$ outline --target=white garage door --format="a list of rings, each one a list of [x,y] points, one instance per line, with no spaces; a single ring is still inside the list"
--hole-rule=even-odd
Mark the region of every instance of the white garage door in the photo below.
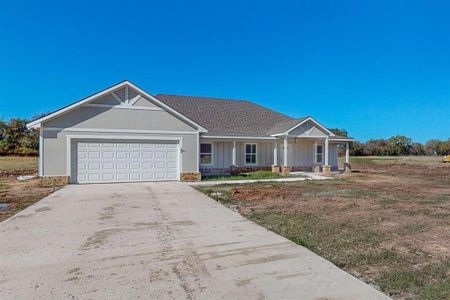
[[[150,143],[94,142],[77,142],[77,183],[84,183],[130,182],[139,181],[154,181],[177,180],[178,176],[178,144],[162,143]]]

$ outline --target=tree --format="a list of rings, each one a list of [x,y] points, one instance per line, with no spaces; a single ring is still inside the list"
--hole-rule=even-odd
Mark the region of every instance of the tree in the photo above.
[[[413,143],[411,146],[409,155],[413,155],[417,156],[420,155],[426,155],[426,150],[425,146],[420,143]]]
[[[427,141],[425,145],[426,154],[429,155],[437,155],[438,153],[439,143],[440,145],[441,141],[436,139],[432,139],[428,141]]]
[[[328,129],[336,135],[342,136],[344,137],[348,137],[348,131],[344,129],[334,128],[330,128],[332,129]]]
[[[447,141],[440,141],[440,143],[438,143],[436,151],[438,155],[449,155],[450,153],[450,139]]]
[[[389,155],[399,156],[400,155],[409,155],[411,146],[412,146],[412,139],[405,136],[398,135],[392,137],[388,140],[389,150]]]
[[[29,120],[16,118],[11,120],[7,123],[0,120],[0,154],[34,155],[38,153],[39,141],[39,131],[35,129],[28,129],[26,126]]]

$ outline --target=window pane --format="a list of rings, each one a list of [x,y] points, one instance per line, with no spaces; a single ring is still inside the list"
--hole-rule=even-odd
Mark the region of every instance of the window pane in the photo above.
[[[252,146],[252,153],[256,153],[256,144],[255,144],[253,145]]]
[[[212,144],[201,144],[200,147],[200,153],[211,153],[212,151],[211,152],[212,148]]]
[[[246,146],[246,153],[251,153],[251,146],[252,145],[248,144]]]
[[[322,153],[322,147],[323,149],[322,145],[317,145],[317,153]]]
[[[318,163],[321,163],[322,161],[322,154],[317,154],[316,158],[316,162]]]
[[[210,154],[200,154],[200,163],[203,164],[211,164],[212,161],[211,156]]]
[[[246,154],[245,159],[246,164],[256,164],[256,155],[254,154]]]

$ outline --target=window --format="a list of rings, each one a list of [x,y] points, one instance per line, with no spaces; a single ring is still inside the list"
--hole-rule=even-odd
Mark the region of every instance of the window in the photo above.
[[[245,144],[245,164],[250,165],[255,165],[257,161],[257,145],[255,144]]]
[[[316,163],[319,163],[317,164],[323,163],[323,145],[321,144],[316,144],[316,148],[315,155]]]
[[[212,144],[210,143],[203,143],[201,144],[200,145],[200,164],[207,165],[212,164]]]

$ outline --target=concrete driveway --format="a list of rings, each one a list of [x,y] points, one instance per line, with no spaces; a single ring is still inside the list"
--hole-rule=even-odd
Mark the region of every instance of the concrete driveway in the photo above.
[[[309,251],[255,224],[182,183],[136,183],[132,184],[69,185],[0,224],[0,299],[63,299],[263,299],[387,299],[384,295]]]

